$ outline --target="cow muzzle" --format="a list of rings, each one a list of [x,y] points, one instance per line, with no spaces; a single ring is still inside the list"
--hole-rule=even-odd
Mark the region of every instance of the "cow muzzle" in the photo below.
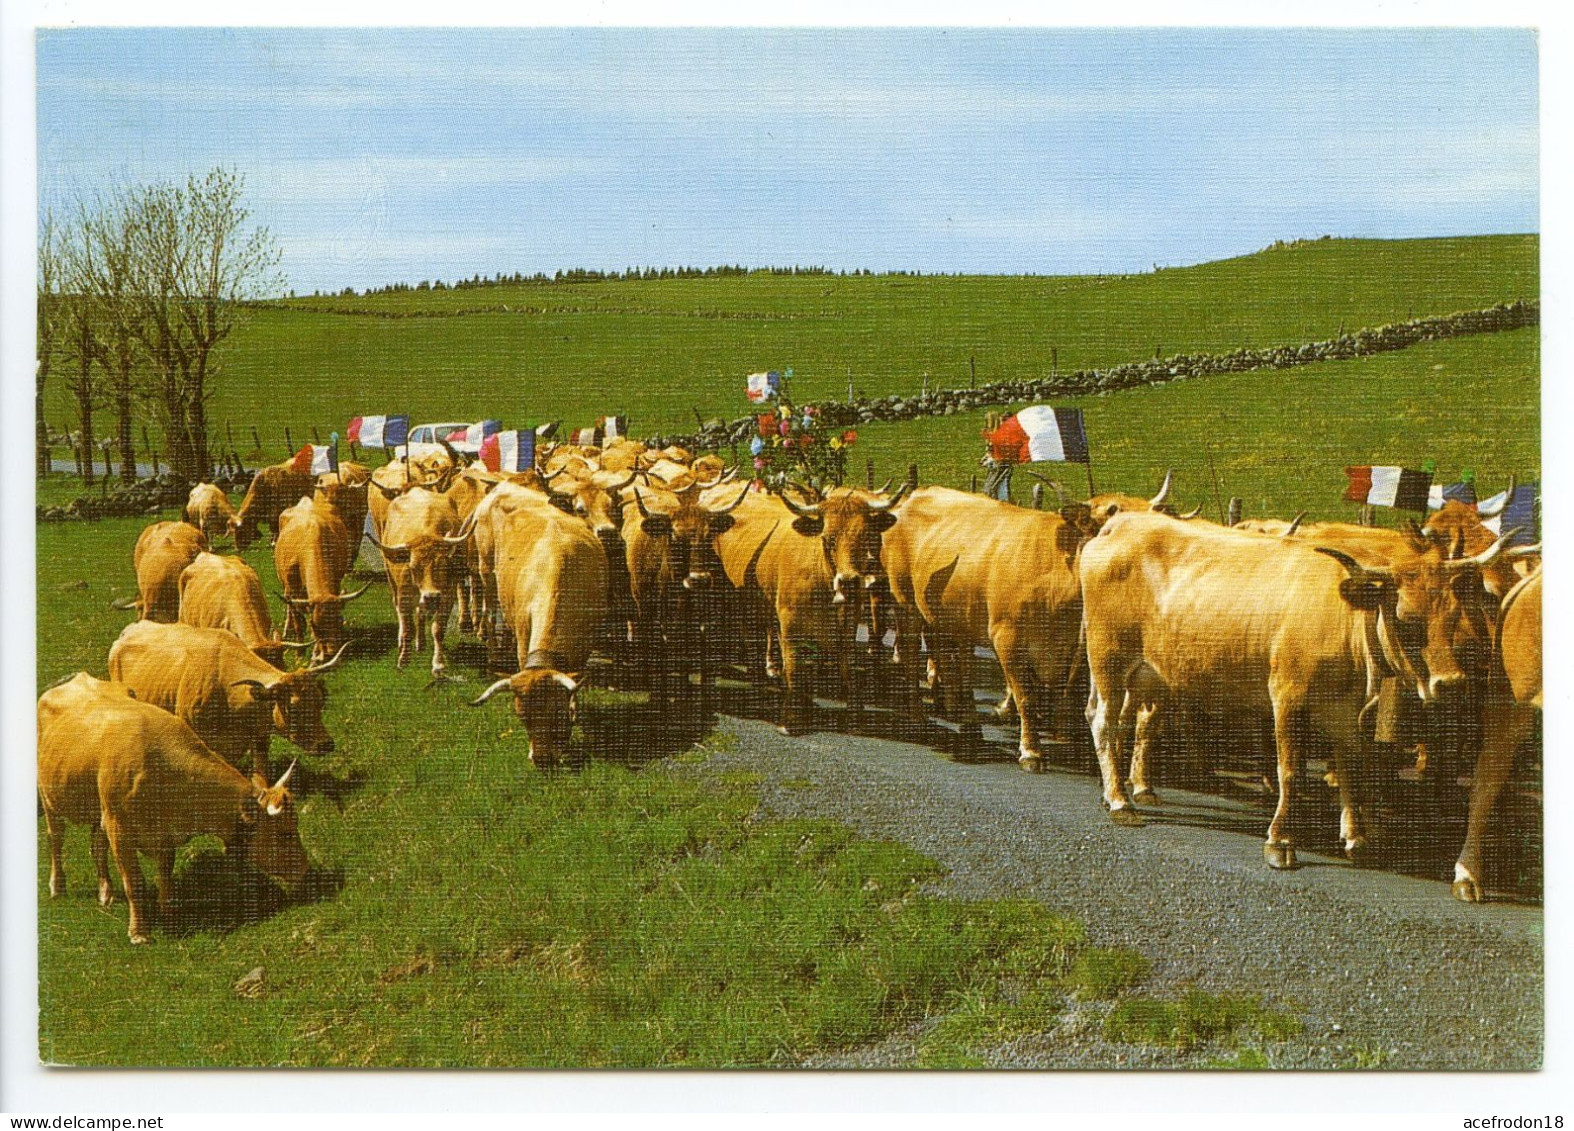
[[[712,575],[708,572],[692,571],[687,574],[682,584],[684,588],[691,591],[708,589],[711,585],[713,580]]]

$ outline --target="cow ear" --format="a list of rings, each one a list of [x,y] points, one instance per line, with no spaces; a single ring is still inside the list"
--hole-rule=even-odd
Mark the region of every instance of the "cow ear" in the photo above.
[[[572,514],[574,507],[574,501],[571,497],[559,494],[554,492],[549,494],[548,498],[552,505],[565,512]]]
[[[663,537],[670,536],[672,532],[671,517],[663,513],[652,513],[642,519],[641,528],[646,535],[652,537]]]
[[[870,523],[873,530],[877,533],[883,534],[894,526],[897,519],[896,515],[887,511],[875,511],[870,516]]]
[[[715,514],[710,517],[710,533],[715,537],[731,529],[735,523],[734,515],[726,514]]]
[[[1339,592],[1346,602],[1357,609],[1372,610],[1380,606],[1390,586],[1380,580],[1367,578],[1361,579],[1347,577],[1339,582]]]
[[[823,532],[824,526],[823,519],[817,516],[806,515],[795,518],[792,524],[792,528],[801,535],[808,537],[819,537]]]
[[[1092,511],[1086,503],[1069,503],[1059,508],[1058,514],[1066,523],[1079,527],[1083,527],[1092,520]]]

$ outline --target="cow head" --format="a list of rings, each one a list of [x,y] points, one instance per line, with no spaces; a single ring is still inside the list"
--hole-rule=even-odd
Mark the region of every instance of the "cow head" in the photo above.
[[[340,665],[348,648],[346,643],[331,660],[292,671],[283,672],[269,683],[247,678],[233,685],[249,687],[255,700],[271,708],[275,731],[304,751],[316,754],[332,753],[336,745],[323,724],[322,713],[328,692],[321,676]]]
[[[905,481],[893,495],[881,497],[850,490],[836,491],[818,503],[799,504],[784,492],[779,498],[795,516],[792,529],[803,537],[819,537],[826,561],[833,574],[833,604],[846,603],[852,590],[874,587],[884,576],[880,555],[882,535],[895,524],[897,517],[891,510],[912,487]]]
[[[442,597],[458,583],[460,570],[454,563],[455,555],[468,543],[476,525],[476,514],[472,515],[456,535],[428,534],[418,535],[404,543],[385,545],[372,538],[373,543],[391,565],[408,566],[410,579],[416,586],[421,607],[427,610],[434,610]]]
[[[585,521],[601,542],[610,557],[621,551],[619,546],[623,519],[623,492],[632,486],[637,476],[632,469],[625,478],[598,472],[584,479],[569,481],[561,493],[571,500],[571,512]]]
[[[243,845],[245,856],[252,865],[288,891],[297,890],[307,873],[310,864],[300,839],[295,802],[286,786],[296,766],[293,762],[278,781],[270,785],[261,775],[252,775],[250,782],[255,792],[242,803],[238,828],[238,841]]]
[[[547,668],[530,668],[497,681],[469,706],[480,706],[504,690],[512,692],[514,711],[525,727],[529,744],[529,758],[534,765],[541,766],[561,762],[568,748],[573,724],[577,713],[576,693],[580,685],[580,677]]]
[[[1484,523],[1482,514],[1477,507],[1449,499],[1440,509],[1429,517],[1421,532],[1429,540],[1438,546],[1451,558],[1459,559],[1480,554],[1494,543],[1497,537]],[[1519,579],[1508,556],[1504,556],[1482,571],[1483,582],[1489,593],[1501,600]],[[1509,491],[1511,495],[1514,485],[1511,481]],[[1494,517],[1496,510],[1485,517]]]
[[[651,511],[638,487],[632,489],[640,516],[640,530],[646,540],[646,550],[657,558],[646,571],[680,583],[684,590],[706,590],[722,569],[714,547],[714,540],[733,526],[732,512],[742,503],[750,488],[746,485],[730,504],[712,509],[699,503],[699,486],[694,485],[670,496],[678,504],[671,509]]]
[[[337,476],[325,475],[318,478],[315,499],[331,508],[342,520],[350,534],[360,535],[368,508],[367,483],[355,484],[342,481]]]
[[[1339,583],[1340,596],[1355,608],[1372,613],[1377,645],[1389,667],[1414,683],[1419,696],[1426,702],[1462,688],[1469,675],[1483,670],[1493,634],[1483,603],[1482,572],[1501,556],[1511,532],[1474,557],[1449,560],[1437,547],[1384,566],[1364,566],[1344,552],[1321,546],[1314,548],[1344,565],[1348,576]]]
[[[1090,519],[1099,529],[1113,516],[1120,513],[1138,513],[1148,511],[1165,514],[1185,520],[1195,519],[1201,512],[1201,505],[1186,514],[1179,514],[1169,501],[1173,479],[1173,470],[1167,470],[1163,481],[1155,497],[1145,498],[1117,493],[1094,494],[1087,502]],[[1066,503],[1064,489],[1057,482],[1038,476],[1056,490],[1062,506]]]

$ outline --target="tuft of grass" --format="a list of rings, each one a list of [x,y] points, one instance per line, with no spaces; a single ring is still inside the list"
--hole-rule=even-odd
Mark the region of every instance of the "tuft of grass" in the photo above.
[[[1226,1039],[1238,1040],[1243,1034],[1274,1041],[1285,1040],[1301,1031],[1300,1022],[1263,1005],[1257,997],[1218,996],[1191,989],[1178,1002],[1146,997],[1127,998],[1118,1002],[1105,1020],[1104,1033],[1109,1039],[1123,1043],[1152,1045],[1188,1050],[1200,1044]]]
[[[1069,972],[1068,981],[1078,997],[1097,1000],[1111,999],[1145,979],[1151,966],[1146,958],[1132,951],[1107,948],[1092,948],[1079,955]]]

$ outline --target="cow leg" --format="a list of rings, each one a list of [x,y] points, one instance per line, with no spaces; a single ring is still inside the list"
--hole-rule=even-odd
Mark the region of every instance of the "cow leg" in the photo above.
[[[1509,702],[1501,709],[1488,708],[1481,750],[1472,777],[1466,838],[1455,867],[1452,894],[1463,902],[1482,902],[1485,896],[1483,851],[1487,824],[1500,793],[1511,772],[1517,750],[1533,730],[1535,710],[1525,705]]]
[[[864,690],[862,680],[853,663],[858,618],[854,606],[848,604],[835,616],[828,639],[821,646],[833,649],[848,710],[855,720],[864,709]]]
[[[65,887],[65,874],[63,864],[63,849],[66,826],[66,821],[52,810],[46,807],[45,816],[49,842],[50,860],[50,872],[49,887],[51,898],[56,898],[63,894]]]
[[[252,749],[253,772],[261,775],[269,781],[273,780],[269,772],[268,756],[269,752],[269,737],[265,735],[258,740],[253,740]]]
[[[787,735],[802,733],[807,727],[812,705],[812,696],[809,689],[814,673],[814,665],[808,656],[814,647],[815,637],[803,631],[804,626],[799,625],[791,614],[779,614],[778,637],[780,642],[782,687],[779,731]]]
[[[1131,759],[1131,783],[1133,800],[1140,803],[1161,804],[1161,800],[1150,784],[1148,766],[1153,744],[1162,729],[1163,718],[1158,702],[1152,699],[1144,699],[1136,704]]]
[[[132,945],[148,944],[151,940],[146,918],[147,905],[145,885],[136,854],[136,850],[123,834],[114,818],[105,814],[104,823],[109,848],[114,857],[129,907],[128,934]]]
[[[1300,702],[1275,696],[1273,703],[1274,723],[1277,760],[1278,796],[1275,812],[1269,827],[1264,847],[1264,855],[1270,867],[1276,869],[1290,869],[1296,866],[1295,850],[1290,833],[1291,805],[1295,780],[1302,757],[1297,724],[1302,714]]]
[[[1372,744],[1362,741],[1359,725],[1359,713],[1345,704],[1332,703],[1313,710],[1320,731],[1332,741],[1334,774],[1340,801],[1340,836],[1346,857],[1357,865],[1365,862],[1371,832],[1369,811],[1374,795]]]
[[[101,824],[95,824],[92,831],[91,848],[98,885],[98,902],[104,907],[110,906],[114,900],[113,890],[108,871],[109,844],[107,835]]]
[[[301,633],[309,630],[303,622],[304,618],[298,606],[291,602],[286,602],[285,621],[283,631],[283,638],[287,640],[301,640]]]
[[[1015,704],[1019,718],[1019,763],[1024,769],[1035,771],[1041,768],[1043,753],[1038,743],[1035,724],[1039,689],[1027,643],[1014,625],[1001,623],[992,634],[991,643],[999,659],[1007,688],[1006,701]],[[996,708],[995,714],[1001,715],[1001,708]]]
[[[970,650],[955,640],[935,633],[930,635],[931,651],[939,683],[938,696],[944,705],[943,715],[959,726],[959,743],[964,747],[979,745],[983,736],[973,697],[969,674]]]
[[[919,687],[918,670],[921,656],[918,612],[910,606],[898,605],[896,609],[896,645],[893,659],[897,668],[900,691],[900,706],[910,722],[922,723],[926,718]]]
[[[444,636],[452,605],[452,595],[445,595],[439,602],[432,615],[431,632],[433,647],[433,655],[431,671],[434,676],[440,675],[447,667],[444,651]]]
[[[412,634],[412,623],[415,611],[415,602],[403,592],[396,589],[394,597],[396,614],[398,619],[398,657],[395,665],[401,669],[407,666],[412,648],[412,635],[419,634],[419,626]]]
[[[161,848],[153,854],[155,865],[155,877],[158,907],[161,918],[165,919],[167,929],[169,916],[173,903],[173,872],[176,852],[173,847]]]
[[[1099,765],[1104,803],[1115,823],[1132,826],[1142,825],[1142,819],[1125,791],[1122,768],[1120,710],[1111,707],[1111,697],[1118,694],[1121,705],[1125,702],[1126,692],[1113,677],[1100,681],[1095,678],[1087,706],[1087,717]]]

